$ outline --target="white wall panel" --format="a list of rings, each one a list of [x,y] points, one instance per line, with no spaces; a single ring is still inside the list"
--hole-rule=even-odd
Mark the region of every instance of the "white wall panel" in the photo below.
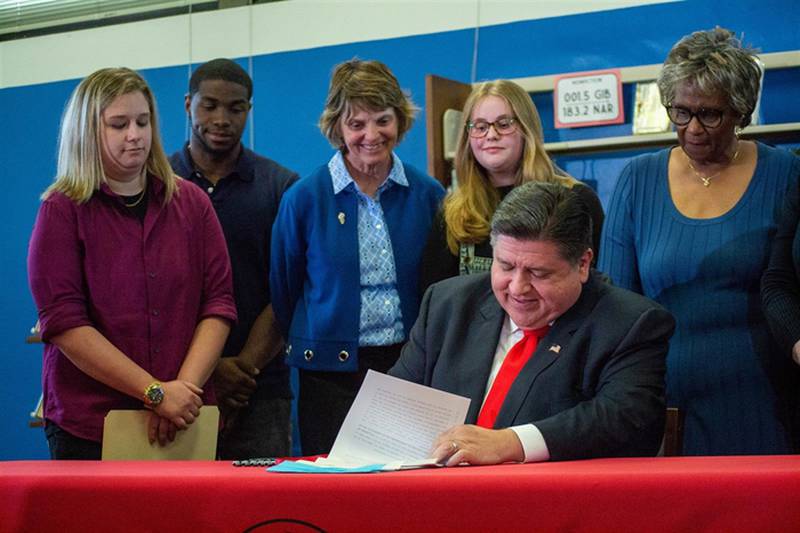
[[[665,3],[678,0],[353,0],[293,0],[287,1],[185,15],[4,42],[0,43],[0,88],[35,84],[82,77],[99,68],[122,65],[137,69],[160,67],[205,61],[215,57],[237,57],[447,31],[526,20],[560,16],[657,3]]]
[[[136,69],[186,63],[189,47],[189,33],[186,21],[176,25],[177,17],[146,21],[12,41],[2,43],[0,59],[3,61],[1,87],[8,87],[49,82],[82,77],[102,67],[125,66]]]

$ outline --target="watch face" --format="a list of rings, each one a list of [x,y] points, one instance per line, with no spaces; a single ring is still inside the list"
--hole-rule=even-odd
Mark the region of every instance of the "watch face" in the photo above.
[[[159,385],[148,387],[146,393],[147,399],[150,404],[154,406],[160,404],[164,397],[164,393],[163,388]]]
[[[151,396],[153,403],[160,403],[164,396],[164,391],[160,388],[156,388],[151,392]]]

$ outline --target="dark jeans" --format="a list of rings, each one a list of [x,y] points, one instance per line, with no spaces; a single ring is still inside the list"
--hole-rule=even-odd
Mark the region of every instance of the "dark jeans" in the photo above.
[[[102,453],[102,444],[97,442],[84,439],[75,436],[67,432],[51,421],[47,420],[45,424],[45,433],[48,443],[51,459],[58,460],[100,460]]]
[[[377,347],[359,347],[358,353],[359,363],[359,370],[353,373],[341,372],[330,372],[299,370],[298,422],[302,452],[304,456],[316,455],[328,453],[332,447],[339,430],[369,369],[385,373],[392,367],[399,357],[402,344]]]
[[[257,390],[250,399],[248,406],[236,412],[219,435],[218,455],[220,459],[229,460],[258,458],[263,457],[287,457],[291,455],[291,398],[271,398]]]

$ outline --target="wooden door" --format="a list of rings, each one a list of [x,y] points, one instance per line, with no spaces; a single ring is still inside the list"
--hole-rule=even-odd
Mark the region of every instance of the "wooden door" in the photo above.
[[[430,175],[438,180],[446,187],[451,183],[451,177],[452,163],[444,159],[443,118],[446,109],[452,109],[461,110],[472,89],[470,84],[460,82],[429,74],[426,78],[426,96],[425,103],[427,138],[427,170]]]

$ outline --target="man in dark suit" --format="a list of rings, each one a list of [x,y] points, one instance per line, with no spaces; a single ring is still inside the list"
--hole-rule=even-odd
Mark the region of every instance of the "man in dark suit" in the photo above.
[[[472,399],[465,424],[450,429],[437,438],[433,456],[451,466],[460,463],[489,464],[511,461],[564,460],[597,457],[656,455],[662,438],[665,412],[664,391],[665,358],[675,322],[668,312],[646,297],[612,286],[591,269],[591,219],[579,198],[570,190],[556,184],[528,183],[513,190],[497,209],[491,224],[493,259],[491,273],[457,277],[435,284],[425,293],[418,318],[397,364],[389,371],[391,375]]]

